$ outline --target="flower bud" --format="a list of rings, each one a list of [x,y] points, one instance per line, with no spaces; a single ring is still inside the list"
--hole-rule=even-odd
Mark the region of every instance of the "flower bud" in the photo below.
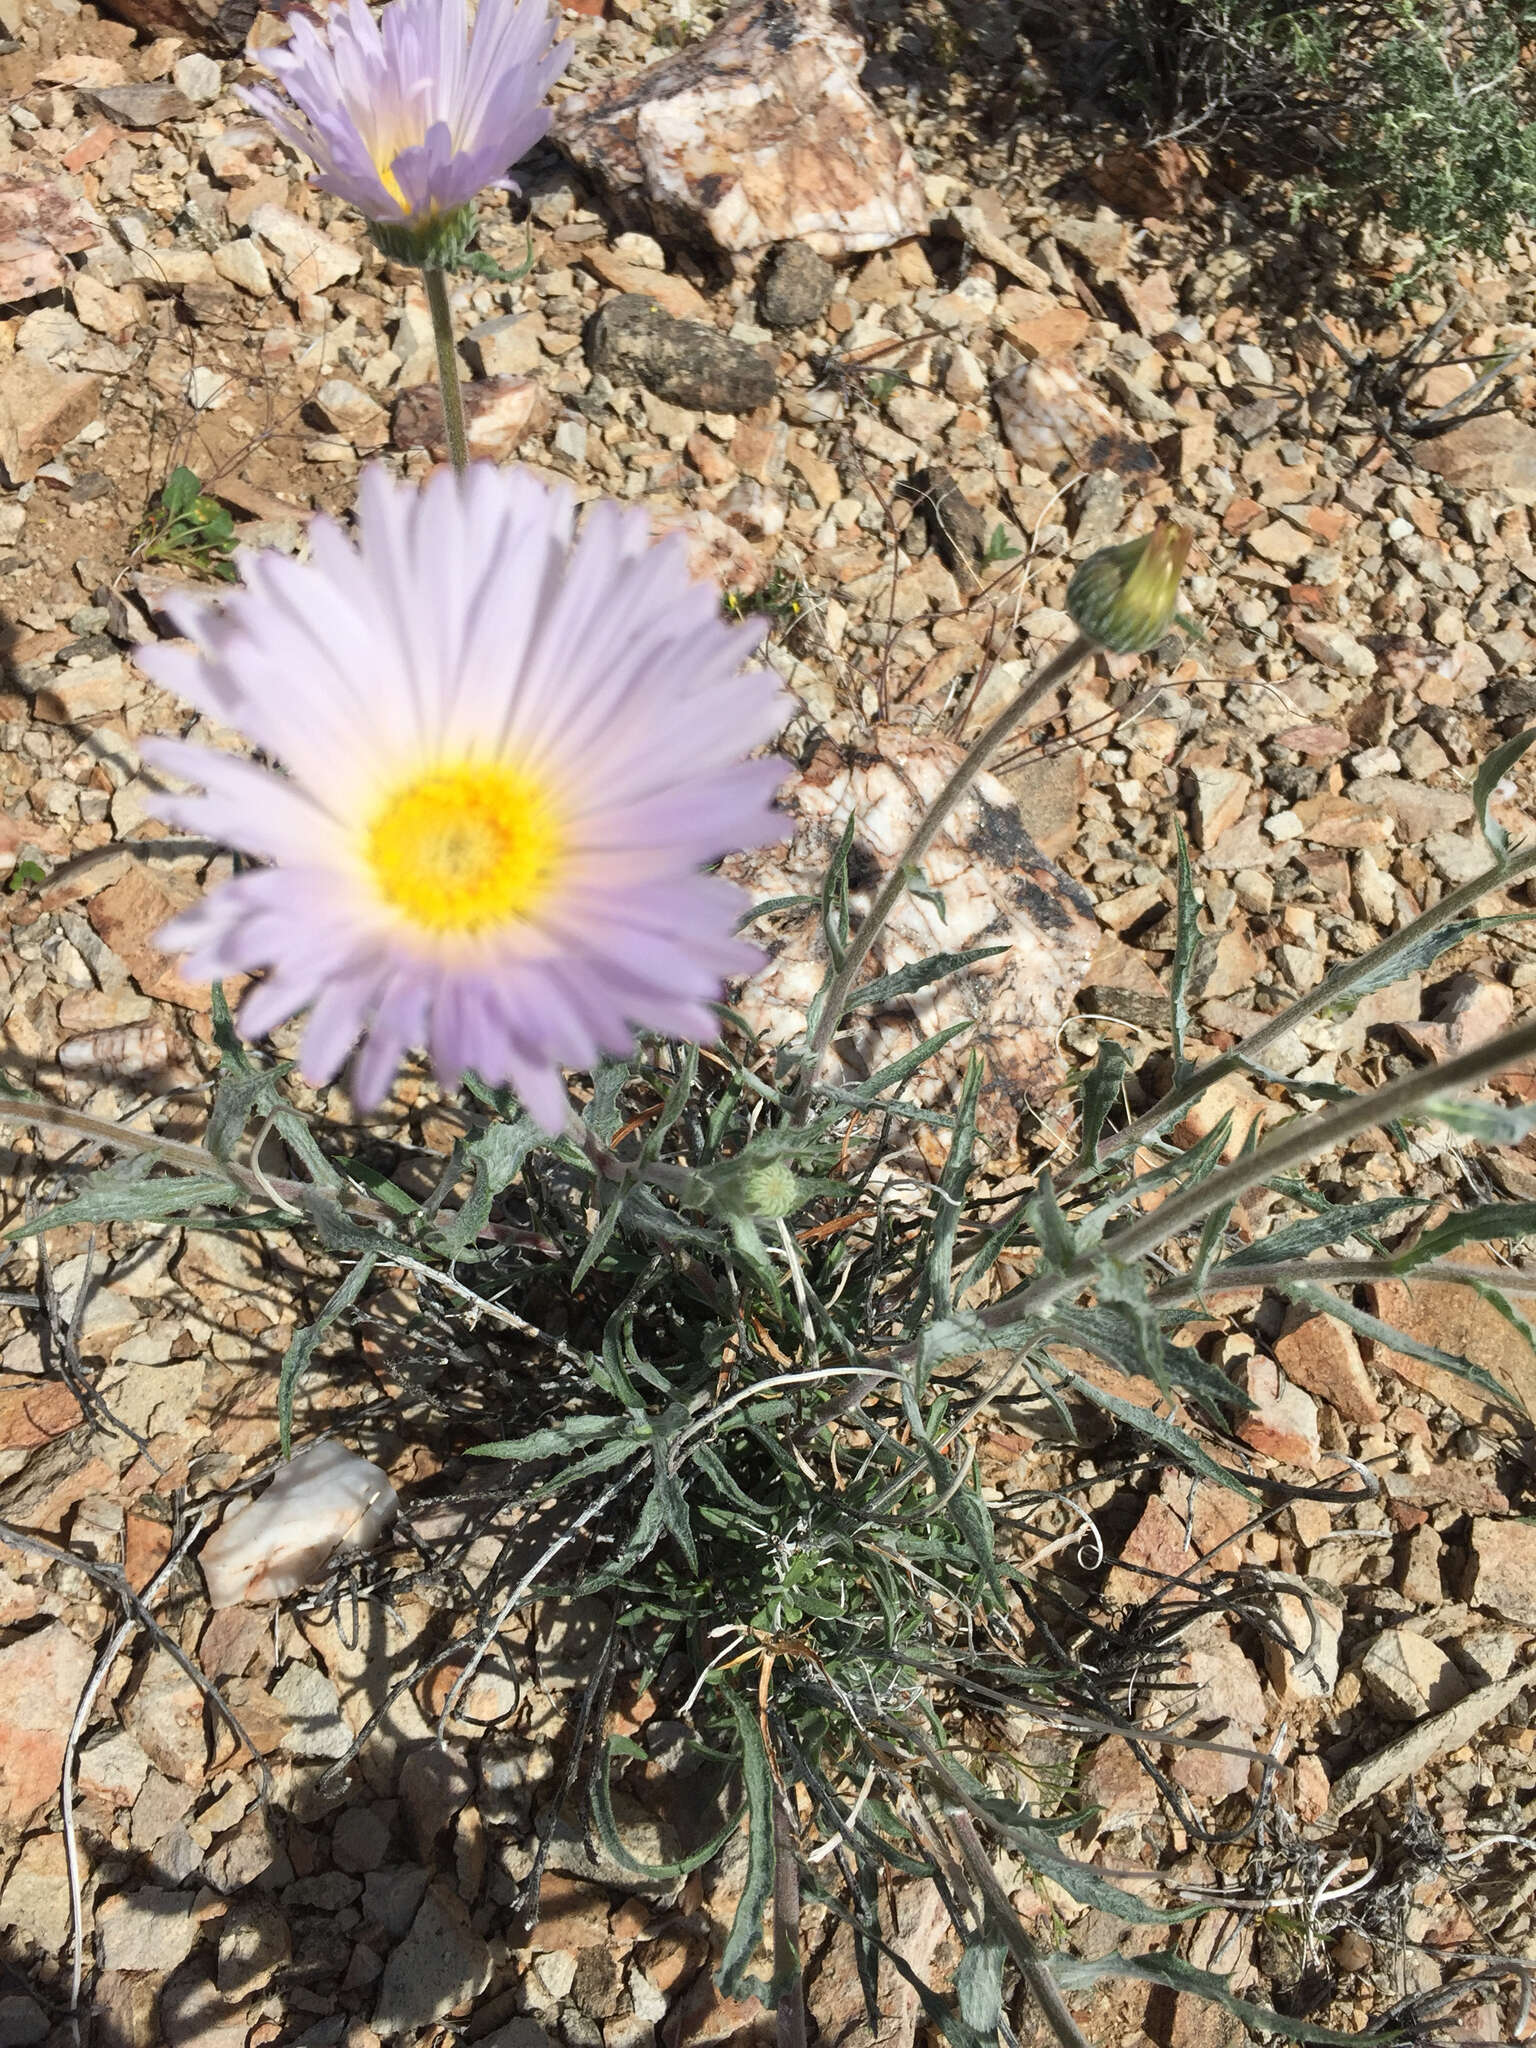
[[[1178,588],[1193,536],[1189,530],[1164,521],[1149,534],[1096,552],[1076,571],[1068,590],[1065,607],[1082,634],[1102,648],[1125,655],[1151,649],[1165,634],[1176,612]]]
[[[804,1201],[805,1195],[789,1162],[779,1158],[755,1166],[742,1177],[740,1194],[743,1208],[750,1214],[765,1218],[782,1218],[791,1215]]]
[[[722,1213],[767,1220],[787,1218],[803,1205],[810,1196],[787,1158],[753,1158],[748,1154],[727,1162],[709,1172],[708,1183],[713,1206]]]

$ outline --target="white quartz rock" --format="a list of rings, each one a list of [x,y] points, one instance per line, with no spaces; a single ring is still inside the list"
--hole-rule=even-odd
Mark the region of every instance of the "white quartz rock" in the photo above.
[[[201,1551],[200,1562],[213,1608],[278,1599],[318,1579],[336,1554],[366,1551],[395,1518],[398,1508],[397,1496],[383,1471],[332,1440],[313,1445],[284,1465],[263,1494],[231,1511]]]

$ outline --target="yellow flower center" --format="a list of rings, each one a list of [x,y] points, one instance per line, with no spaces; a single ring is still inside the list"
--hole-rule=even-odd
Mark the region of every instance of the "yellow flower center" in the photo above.
[[[375,157],[375,166],[382,184],[392,199],[408,215],[412,210],[394,173],[393,165],[398,152],[392,151],[387,162]]]
[[[545,783],[531,773],[506,763],[474,763],[437,767],[397,787],[376,811],[363,843],[366,863],[382,899],[412,924],[435,936],[471,936],[529,915],[548,894],[561,864],[565,841],[558,810]]]

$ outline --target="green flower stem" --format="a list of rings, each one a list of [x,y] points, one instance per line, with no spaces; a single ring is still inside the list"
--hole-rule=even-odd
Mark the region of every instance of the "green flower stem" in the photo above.
[[[1341,964],[1312,989],[1281,1010],[1230,1050],[1193,1070],[1171,1091],[1123,1129],[1101,1142],[1096,1166],[1126,1153],[1167,1125],[1177,1112],[1225,1077],[1262,1058],[1266,1051],[1288,1030],[1334,1004],[1347,999],[1356,984],[1368,975],[1376,977],[1412,952],[1423,939],[1494,890],[1508,886],[1536,870],[1536,846],[1494,866],[1448,894],[1359,959]],[[1084,1178],[1091,1165],[1082,1154],[1057,1185],[1058,1196]]]
[[[445,273],[440,267],[425,266],[422,275],[432,319],[447,442],[451,462],[456,471],[462,473],[467,467],[468,455],[459,371]]]
[[[1466,1053],[1317,1114],[1294,1116],[1264,1143],[1107,1235],[1097,1247],[1042,1275],[1011,1297],[980,1310],[975,1319],[982,1330],[1001,1332],[1029,1318],[1047,1318],[1053,1305],[1090,1287],[1105,1263],[1131,1264],[1171,1238],[1200,1225],[1213,1210],[1235,1203],[1257,1187],[1330,1151],[1365,1131],[1411,1115],[1435,1098],[1472,1088],[1536,1052],[1536,1019],[1531,1019]],[[935,1448],[941,1451],[986,1407],[1007,1396],[1028,1369],[1017,1361],[995,1382],[973,1398],[945,1429]],[[899,1364],[916,1352],[912,1345],[890,1355],[885,1364]],[[1264,1267],[1256,1262],[1251,1269],[1253,1285],[1265,1285]],[[1487,1274],[1497,1284],[1497,1268]]]
[[[1080,634],[1059,654],[1047,663],[995,717],[952,773],[893,866],[871,908],[853,934],[823,997],[818,1021],[805,1050],[796,1102],[798,1120],[804,1121],[830,1045],[854,992],[856,978],[870,949],[948,817],[1011,734],[1040,701],[1094,651],[1094,643]]]

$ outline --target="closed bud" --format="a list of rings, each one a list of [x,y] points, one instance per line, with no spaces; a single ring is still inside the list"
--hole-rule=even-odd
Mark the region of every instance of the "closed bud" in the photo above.
[[[1098,646],[1122,655],[1150,650],[1164,636],[1176,613],[1179,584],[1193,537],[1189,530],[1167,522],[1158,524],[1151,534],[1095,552],[1076,572],[1067,592],[1066,609],[1082,634]]]
[[[803,1203],[805,1196],[798,1179],[789,1163],[783,1159],[765,1162],[752,1168],[742,1176],[740,1190],[742,1205],[749,1215],[770,1219],[788,1217]]]
[[[809,1191],[796,1174],[790,1161],[784,1158],[753,1158],[749,1153],[713,1169],[706,1175],[711,1203],[718,1212],[745,1218],[771,1220],[789,1217],[809,1199]]]

